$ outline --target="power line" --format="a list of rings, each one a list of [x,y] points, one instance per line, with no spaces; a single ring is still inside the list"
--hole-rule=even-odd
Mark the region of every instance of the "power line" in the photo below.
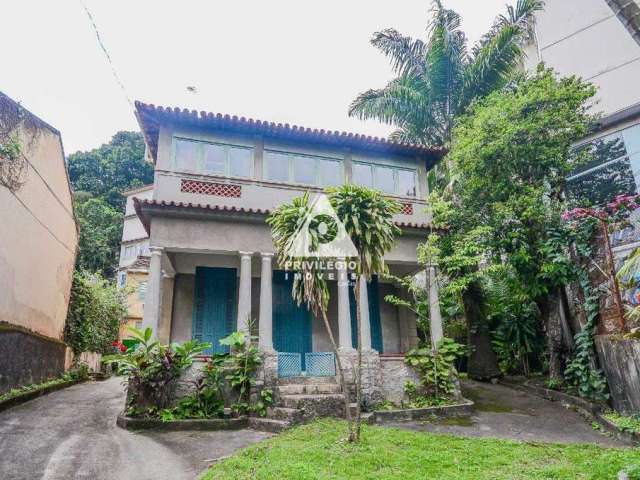
[[[91,13],[86,5],[83,0],[79,0],[88,17],[96,36],[99,45],[104,54],[111,69],[113,75],[116,81],[122,90],[127,101],[133,109],[133,104],[125,86],[118,74],[116,69],[112,61],[111,57],[106,48],[102,40],[97,26]]]

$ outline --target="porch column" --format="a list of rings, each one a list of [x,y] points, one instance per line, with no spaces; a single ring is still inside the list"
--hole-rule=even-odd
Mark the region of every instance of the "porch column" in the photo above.
[[[272,253],[262,253],[261,264],[260,298],[259,309],[259,348],[263,351],[273,351],[272,312]]]
[[[338,268],[338,278],[337,282],[338,296],[338,317],[339,349],[353,349],[352,340],[351,321],[349,295],[349,284],[346,260],[341,258],[337,260],[342,264],[342,268]]]
[[[435,347],[439,341],[443,338],[443,333],[442,320],[439,302],[439,290],[435,265],[431,265],[427,267],[427,280],[429,284],[429,309],[430,329],[432,346]]]
[[[361,331],[362,337],[361,344],[363,350],[372,350],[370,325],[367,281],[363,275],[359,276],[360,286],[360,304],[361,326]]]
[[[159,332],[158,333],[161,310],[161,292],[163,277],[161,265],[163,249],[155,247],[150,247],[150,261],[149,274],[143,314],[142,329],[149,327],[153,330],[153,338],[157,340]]]
[[[250,334],[248,326],[251,314],[251,261],[253,252],[239,252],[240,258],[240,275],[238,300],[237,319],[237,331],[243,331],[248,335]]]

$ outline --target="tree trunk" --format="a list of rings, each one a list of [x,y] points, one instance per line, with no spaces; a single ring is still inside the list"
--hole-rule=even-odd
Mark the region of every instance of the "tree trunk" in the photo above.
[[[323,321],[329,337],[335,357],[338,371],[339,380],[344,397],[346,419],[348,423],[349,435],[350,440],[353,436],[353,431],[354,433],[350,408],[350,397],[340,357],[339,357],[337,345],[327,317],[326,311],[322,310],[322,315]]]
[[[502,376],[498,365],[497,358],[491,346],[491,337],[486,319],[484,313],[484,297],[481,285],[476,280],[470,284],[462,295],[463,304],[468,330],[468,344],[469,348],[468,367],[468,374],[470,378],[483,381]]]
[[[350,441],[356,442],[360,442],[361,424],[361,412],[362,392],[361,390],[362,384],[361,380],[362,376],[362,346],[360,298],[360,275],[357,275],[354,292],[356,306],[357,330],[357,358],[356,381],[356,405],[355,428],[355,432]]]
[[[553,289],[541,303],[540,308],[543,322],[546,328],[547,340],[547,346],[549,354],[549,379],[558,382],[563,382],[563,376],[562,354],[563,350],[562,340],[561,303],[561,298],[559,289]]]

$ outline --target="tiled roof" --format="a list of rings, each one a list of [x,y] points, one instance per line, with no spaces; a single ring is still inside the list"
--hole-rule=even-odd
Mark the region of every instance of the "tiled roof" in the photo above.
[[[134,262],[127,267],[128,270],[148,270],[150,265],[150,257],[146,256],[139,256]]]
[[[143,207],[152,207],[186,209],[225,213],[235,214],[258,215],[266,216],[272,211],[268,209],[248,208],[222,205],[198,204],[182,202],[168,201],[162,201],[146,199],[140,199],[134,196],[133,202],[136,211],[148,234],[150,234],[149,218],[143,211]],[[396,221],[396,225],[402,228],[426,229],[430,226],[425,223],[405,222]]]
[[[154,161],[156,161],[159,127],[162,122],[178,123],[229,131],[240,134],[261,135],[268,138],[350,148],[357,150],[384,152],[402,155],[421,156],[430,165],[438,161],[443,154],[442,149],[415,144],[408,144],[382,138],[345,132],[320,129],[313,129],[300,126],[271,122],[255,119],[210,112],[159,106],[135,101],[136,116],[144,135]]]

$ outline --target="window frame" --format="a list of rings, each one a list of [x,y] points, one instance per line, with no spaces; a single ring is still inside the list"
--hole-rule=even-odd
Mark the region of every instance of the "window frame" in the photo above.
[[[171,166],[172,170],[178,172],[192,173],[200,175],[224,177],[229,178],[250,179],[254,179],[255,163],[255,147],[226,142],[197,139],[175,135],[172,138]],[[231,164],[229,156],[229,152],[227,149],[224,164],[224,173],[218,173],[205,170],[205,145],[213,145],[223,147],[228,147],[243,150],[248,150],[250,153],[248,176],[231,175]],[[196,170],[185,169],[180,167],[177,157],[177,143],[180,141],[191,142],[197,145],[197,155],[196,162],[197,166]]]
[[[403,167],[394,165],[379,163],[374,163],[358,160],[353,160],[351,165],[359,165],[368,167],[370,169],[372,181],[372,188],[380,191],[386,195],[391,195],[404,198],[418,199],[419,195],[418,174],[417,168]],[[393,171],[394,191],[393,193],[383,191],[376,187],[377,179],[376,167],[390,169]],[[414,181],[415,195],[412,196],[400,193],[399,178],[398,171],[406,171],[413,174]],[[351,182],[353,183],[353,168]]]
[[[321,175],[319,165],[320,161],[334,162],[338,164],[339,176],[343,181],[339,185],[344,184],[346,180],[344,163],[344,159],[328,156],[300,153],[269,148],[265,148],[263,158],[263,180],[270,182],[283,183],[320,188],[325,188],[338,185],[326,185],[321,184]],[[288,181],[270,179],[266,158],[269,153],[279,154],[288,157],[288,163],[287,167],[288,175]],[[295,164],[298,157],[314,159],[314,183],[304,183],[295,180]]]

